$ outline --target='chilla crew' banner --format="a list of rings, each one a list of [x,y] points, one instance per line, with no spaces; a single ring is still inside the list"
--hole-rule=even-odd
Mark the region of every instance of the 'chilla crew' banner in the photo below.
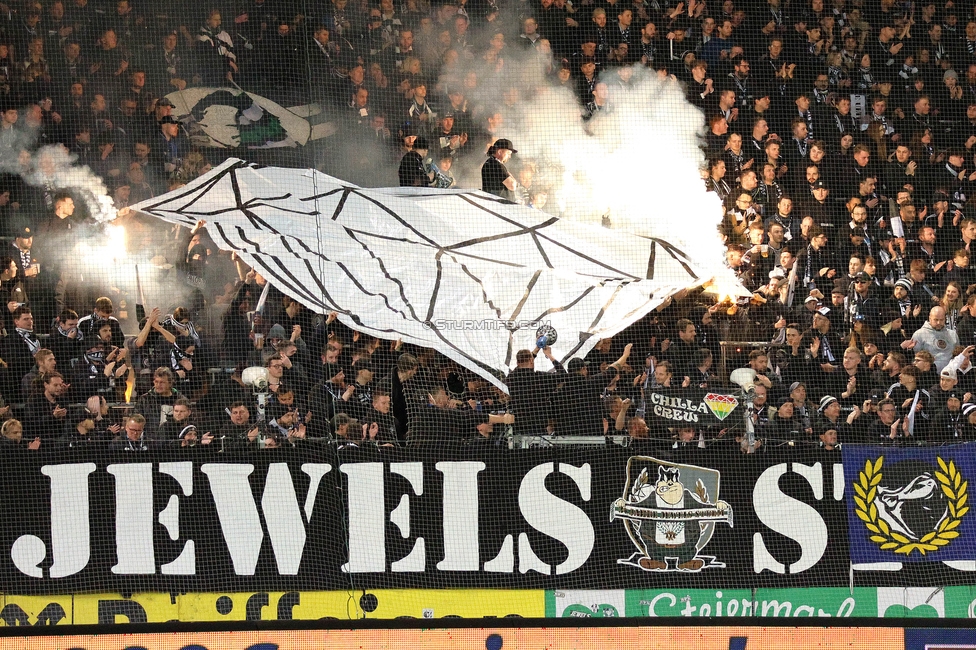
[[[719,425],[734,412],[740,416],[739,401],[734,395],[692,388],[682,389],[661,389],[647,388],[645,392],[645,414],[648,424],[655,424],[667,427],[679,426],[685,424],[696,426],[704,426]]]
[[[0,457],[5,488],[0,497],[0,580],[8,593],[286,591],[435,588],[584,589],[849,587],[972,584],[974,538],[967,494],[975,445],[900,453],[883,447],[848,451],[846,468],[839,453],[785,448],[744,456],[736,446],[674,450],[667,444],[658,447],[525,450],[473,450],[453,455],[413,451],[332,451],[327,447],[263,451],[250,454],[161,452],[157,454],[49,455],[25,453]]]

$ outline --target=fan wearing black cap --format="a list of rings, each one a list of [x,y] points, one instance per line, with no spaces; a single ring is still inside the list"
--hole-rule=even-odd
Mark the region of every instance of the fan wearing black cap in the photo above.
[[[482,186],[482,191],[510,200],[515,201],[516,179],[509,172],[505,164],[510,160],[512,155],[517,152],[509,139],[499,137],[489,148],[487,154],[488,158],[481,168]]]
[[[840,435],[837,427],[825,426],[817,429],[817,434],[820,440],[820,448],[825,452],[836,452],[840,450],[841,444],[839,440]]]
[[[883,323],[882,312],[883,306],[880,297],[875,293],[873,279],[868,273],[861,271],[854,278],[853,289],[848,298],[848,308],[853,317],[862,317],[867,326],[873,329],[879,329]]]
[[[428,187],[432,179],[426,168],[424,163],[429,147],[426,137],[422,136],[417,136],[410,151],[406,152],[400,162],[398,171],[399,183],[401,187]]]
[[[188,152],[189,148],[186,139],[182,134],[179,122],[171,116],[167,115],[159,121],[160,132],[155,141],[151,145],[151,151],[164,171],[168,174],[175,172],[181,165]]]
[[[39,286],[39,276],[41,268],[40,262],[33,255],[34,228],[21,224],[14,229],[14,239],[11,254],[18,267],[18,275],[24,278],[23,283],[27,295],[31,295]]]
[[[454,109],[449,108],[441,116],[439,122],[439,126],[435,134],[437,141],[436,143],[441,150],[448,149],[453,152],[455,152],[463,148],[468,142],[468,134],[457,126]]]

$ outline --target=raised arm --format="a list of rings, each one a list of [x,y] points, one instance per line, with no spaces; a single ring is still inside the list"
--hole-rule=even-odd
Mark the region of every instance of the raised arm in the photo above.
[[[147,321],[134,341],[134,345],[136,348],[140,348],[144,346],[148,338],[150,332],[156,324],[161,312],[160,312],[159,308],[154,308],[146,320]]]
[[[615,368],[619,370],[625,365],[630,356],[633,344],[629,342],[625,347],[623,352],[619,359],[614,362],[608,366]]]

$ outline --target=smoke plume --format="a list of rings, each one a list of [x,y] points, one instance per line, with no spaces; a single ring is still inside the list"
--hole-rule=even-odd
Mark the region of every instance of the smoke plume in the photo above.
[[[519,25],[492,23],[470,40],[487,44],[495,34],[505,33],[507,45],[495,57],[445,56],[448,63],[438,72],[436,90],[427,94],[435,106],[448,88],[463,86],[476,133],[485,128],[491,116],[497,137],[511,138],[518,152],[507,167],[516,177],[521,167],[530,164],[536,170],[533,186],[547,188],[549,197],[545,211],[564,218],[599,223],[647,237],[661,238],[694,257],[700,268],[727,288],[738,285],[724,263],[724,248],[717,229],[722,218],[721,204],[715,194],[706,192],[700,173],[705,161],[701,146],[705,125],[703,113],[685,99],[683,83],[640,65],[607,70],[601,76],[610,86],[610,109],[584,122],[574,80],[561,86],[556,76],[560,63],[552,58],[546,41],[534,48],[523,48],[517,36]],[[384,157],[358,147],[336,147],[347,154],[328,172],[361,184],[376,186],[396,182],[395,161],[379,163]],[[473,133],[465,153],[452,168],[459,187],[481,188],[480,170],[490,140],[479,139]],[[388,118],[387,124],[395,134],[398,125]]]

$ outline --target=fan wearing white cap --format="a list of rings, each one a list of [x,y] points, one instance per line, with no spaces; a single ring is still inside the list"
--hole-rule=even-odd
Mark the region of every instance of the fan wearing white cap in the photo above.
[[[972,372],[974,368],[972,361],[972,357],[976,350],[976,346],[970,345],[962,350],[959,354],[954,357],[940,373],[940,388],[941,386],[941,377],[946,376],[954,377],[956,381],[954,386],[959,389],[965,394],[964,401],[975,401],[972,396],[976,394],[976,373]]]
[[[802,310],[797,309],[794,317],[799,326],[800,331],[805,331],[811,327],[814,313],[819,309],[822,295],[818,290],[813,290],[804,300]]]

